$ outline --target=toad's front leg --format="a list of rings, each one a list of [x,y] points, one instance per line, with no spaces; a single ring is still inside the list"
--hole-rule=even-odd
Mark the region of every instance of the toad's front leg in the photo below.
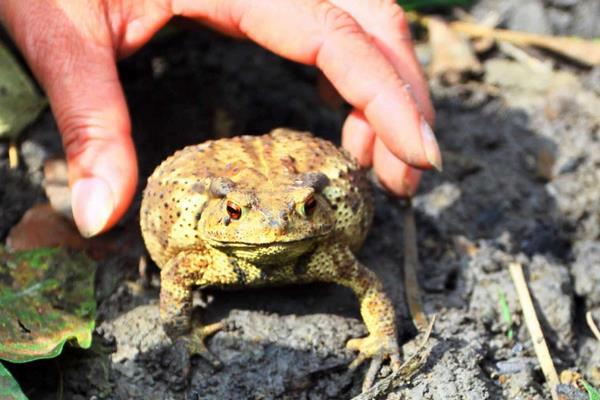
[[[325,247],[317,250],[311,258],[306,271],[308,279],[324,281],[331,281],[351,288],[359,299],[361,315],[370,335],[363,338],[352,339],[347,343],[347,347],[360,353],[349,367],[353,369],[369,358],[373,359],[363,385],[363,390],[371,386],[378,371],[383,361],[389,357],[393,372],[400,368],[400,359],[394,308],[389,298],[384,291],[382,283],[373,272],[361,264],[347,247],[340,245],[335,245],[331,247]]]
[[[194,287],[216,285],[227,285],[235,282],[238,277],[224,269],[221,273],[215,273],[210,267],[214,261],[208,252],[195,251],[193,252],[181,252],[167,263],[161,270],[160,315],[163,328],[172,341],[177,344],[182,344],[186,353],[186,359],[191,355],[200,355],[208,361],[216,368],[221,366],[220,362],[207,348],[204,342],[207,337],[223,328],[224,323],[220,322],[208,325],[201,325],[193,326],[192,319],[192,291]]]

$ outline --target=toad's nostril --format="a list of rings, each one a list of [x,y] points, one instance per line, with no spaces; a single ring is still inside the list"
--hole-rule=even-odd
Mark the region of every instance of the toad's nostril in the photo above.
[[[269,224],[270,228],[271,228],[278,233],[281,234],[285,233],[287,231],[288,223],[287,218],[273,218],[269,220]]]

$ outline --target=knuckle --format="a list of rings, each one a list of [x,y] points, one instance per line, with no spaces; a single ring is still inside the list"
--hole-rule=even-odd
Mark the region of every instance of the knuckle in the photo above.
[[[98,128],[89,122],[87,117],[80,113],[65,115],[60,115],[56,117],[60,122],[60,127],[62,138],[63,146],[66,154],[69,159],[78,158],[102,141],[102,136],[98,134]]]
[[[406,15],[404,11],[400,5],[394,0],[379,0],[379,9],[387,15],[394,18],[406,20]]]
[[[317,8],[318,15],[327,33],[341,33],[346,35],[351,34],[362,34],[362,29],[355,19],[347,12],[324,1]]]
[[[391,23],[397,29],[404,34],[408,34],[410,30],[408,20],[405,12],[399,4],[394,0],[378,0],[379,3],[377,8],[381,14],[383,18]]]

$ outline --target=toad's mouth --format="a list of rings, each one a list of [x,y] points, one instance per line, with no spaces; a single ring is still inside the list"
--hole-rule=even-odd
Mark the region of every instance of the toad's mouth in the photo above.
[[[329,235],[327,233],[318,235],[296,239],[285,240],[267,241],[263,242],[259,241],[253,242],[229,240],[223,240],[211,238],[206,239],[206,242],[212,246],[218,248],[229,248],[233,249],[237,248],[244,249],[262,248],[273,247],[293,247],[298,245],[309,244],[323,239]]]
[[[284,241],[256,242],[228,241],[218,241],[214,240],[205,242],[211,247],[232,257],[249,261],[256,265],[264,264],[268,265],[289,263],[301,256],[314,250],[323,240],[324,235]]]

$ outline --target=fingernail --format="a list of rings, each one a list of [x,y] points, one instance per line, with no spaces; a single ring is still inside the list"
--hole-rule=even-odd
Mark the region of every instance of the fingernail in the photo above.
[[[442,159],[440,150],[437,141],[431,128],[427,122],[422,118],[421,127],[421,133],[426,157],[430,164],[437,170],[441,172],[443,168],[442,167]]]
[[[114,209],[114,200],[112,191],[104,179],[96,177],[78,179],[72,187],[71,199],[72,203],[74,220],[81,234],[85,237],[91,237],[99,233],[106,225]]]

